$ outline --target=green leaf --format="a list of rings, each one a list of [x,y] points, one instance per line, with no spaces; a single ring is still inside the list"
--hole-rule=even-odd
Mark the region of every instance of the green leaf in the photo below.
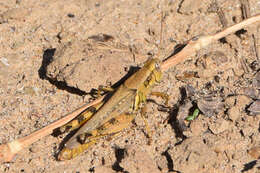
[[[199,109],[196,108],[193,113],[194,114],[190,115],[187,117],[186,118],[187,121],[191,121],[195,119],[199,114]]]

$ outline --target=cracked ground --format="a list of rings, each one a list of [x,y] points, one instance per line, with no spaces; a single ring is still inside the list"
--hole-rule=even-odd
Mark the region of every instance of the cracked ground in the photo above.
[[[0,0],[0,144],[5,143],[24,136],[51,123],[89,101],[91,91],[102,85],[106,86],[115,84],[127,74],[131,67],[139,67],[150,56],[157,56],[165,53],[163,49],[171,45],[173,50],[195,36],[213,34],[246,18],[260,13],[260,0],[206,0],[202,1],[180,0],[149,1],[145,0],[119,1],[109,0],[41,0],[12,0],[8,1]],[[260,126],[259,107],[254,107],[259,99],[258,89],[260,62],[260,24],[256,23],[222,39],[201,50],[194,56],[165,72],[162,81],[152,90],[167,93],[170,97],[167,111],[162,108],[163,100],[153,96],[147,104],[147,120],[153,136],[148,140],[144,122],[139,114],[131,126],[114,139],[101,141],[73,160],[61,162],[55,159],[59,146],[66,134],[56,137],[51,135],[43,138],[19,153],[13,162],[0,165],[0,172],[132,172],[179,172],[183,173],[196,172],[247,172],[251,173],[260,172],[259,160],[250,154],[251,148],[260,146]],[[198,117],[187,125],[185,130],[178,128],[178,120],[181,110],[187,111],[183,106],[185,102],[191,102],[194,109],[197,105],[201,109]],[[185,96],[182,91],[190,85],[200,97],[196,98]],[[211,108],[208,100],[200,100],[213,94],[216,102],[222,106]],[[108,35],[102,41],[98,36],[102,34]],[[103,42],[103,45],[97,44],[97,40]]]

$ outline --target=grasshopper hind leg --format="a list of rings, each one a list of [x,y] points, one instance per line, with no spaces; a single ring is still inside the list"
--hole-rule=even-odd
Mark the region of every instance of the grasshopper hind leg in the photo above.
[[[106,137],[113,138],[119,135],[122,130],[130,126],[131,123],[135,116],[135,114],[120,114],[120,115],[116,117],[111,119],[102,125],[98,128],[94,130],[89,133],[84,133],[78,136],[79,144],[74,148],[66,148],[66,145],[58,155],[58,160],[68,160],[73,158],[77,156],[83,152],[87,149],[92,145],[93,145],[100,140]]]
[[[61,133],[68,132],[72,131],[80,127],[93,116],[98,109],[103,105],[103,102],[101,102],[97,104],[90,107],[77,116],[76,118],[72,120],[68,123],[60,127],[59,130]]]
[[[97,111],[104,103],[105,102],[102,102],[90,107],[80,114],[74,119],[68,123],[60,127],[59,130],[61,133],[68,132],[72,131],[80,127],[94,115]],[[110,87],[99,86],[97,93],[98,97],[100,97],[101,96],[103,92],[112,92],[114,89]]]

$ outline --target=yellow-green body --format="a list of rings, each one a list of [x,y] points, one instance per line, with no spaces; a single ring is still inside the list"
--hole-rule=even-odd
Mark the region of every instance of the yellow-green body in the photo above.
[[[157,59],[149,59],[144,65],[144,66],[131,76],[121,85],[115,90],[113,94],[109,100],[100,106],[97,112],[92,115],[89,119],[69,140],[65,145],[59,156],[61,160],[73,158],[84,150],[90,145],[96,142],[95,135],[98,139],[101,135],[113,134],[112,125],[114,125],[108,122],[113,119],[118,119],[118,121],[121,126],[117,125],[121,130],[128,126],[130,122],[125,121],[133,118],[122,118],[125,113],[134,114],[141,106],[140,104],[146,101],[146,97],[151,91],[151,87],[157,82],[159,82],[162,76],[162,73],[160,69],[160,61]],[[79,136],[83,134],[89,134],[90,138],[85,141],[86,144],[82,144],[79,140]],[[104,129],[99,130],[101,126]],[[120,131],[114,131],[114,133],[120,132]]]

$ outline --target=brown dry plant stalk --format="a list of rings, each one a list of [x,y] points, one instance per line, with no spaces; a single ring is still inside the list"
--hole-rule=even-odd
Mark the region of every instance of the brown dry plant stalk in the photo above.
[[[77,116],[80,113],[89,107],[102,101],[103,97],[83,106],[62,118],[54,122],[47,126],[32,133],[27,136],[17,139],[6,144],[0,145],[0,163],[9,162],[13,159],[16,154],[23,149],[27,148],[29,146],[33,143],[46,136],[52,134],[53,130],[67,123]],[[245,20],[239,23],[225,29],[224,30],[213,35],[202,36],[191,39],[183,49],[179,53],[164,61],[161,66],[162,71],[165,71],[171,67],[174,66],[192,56],[199,50],[205,47],[213,42],[218,40],[245,27],[260,21],[260,15],[256,15]]]

